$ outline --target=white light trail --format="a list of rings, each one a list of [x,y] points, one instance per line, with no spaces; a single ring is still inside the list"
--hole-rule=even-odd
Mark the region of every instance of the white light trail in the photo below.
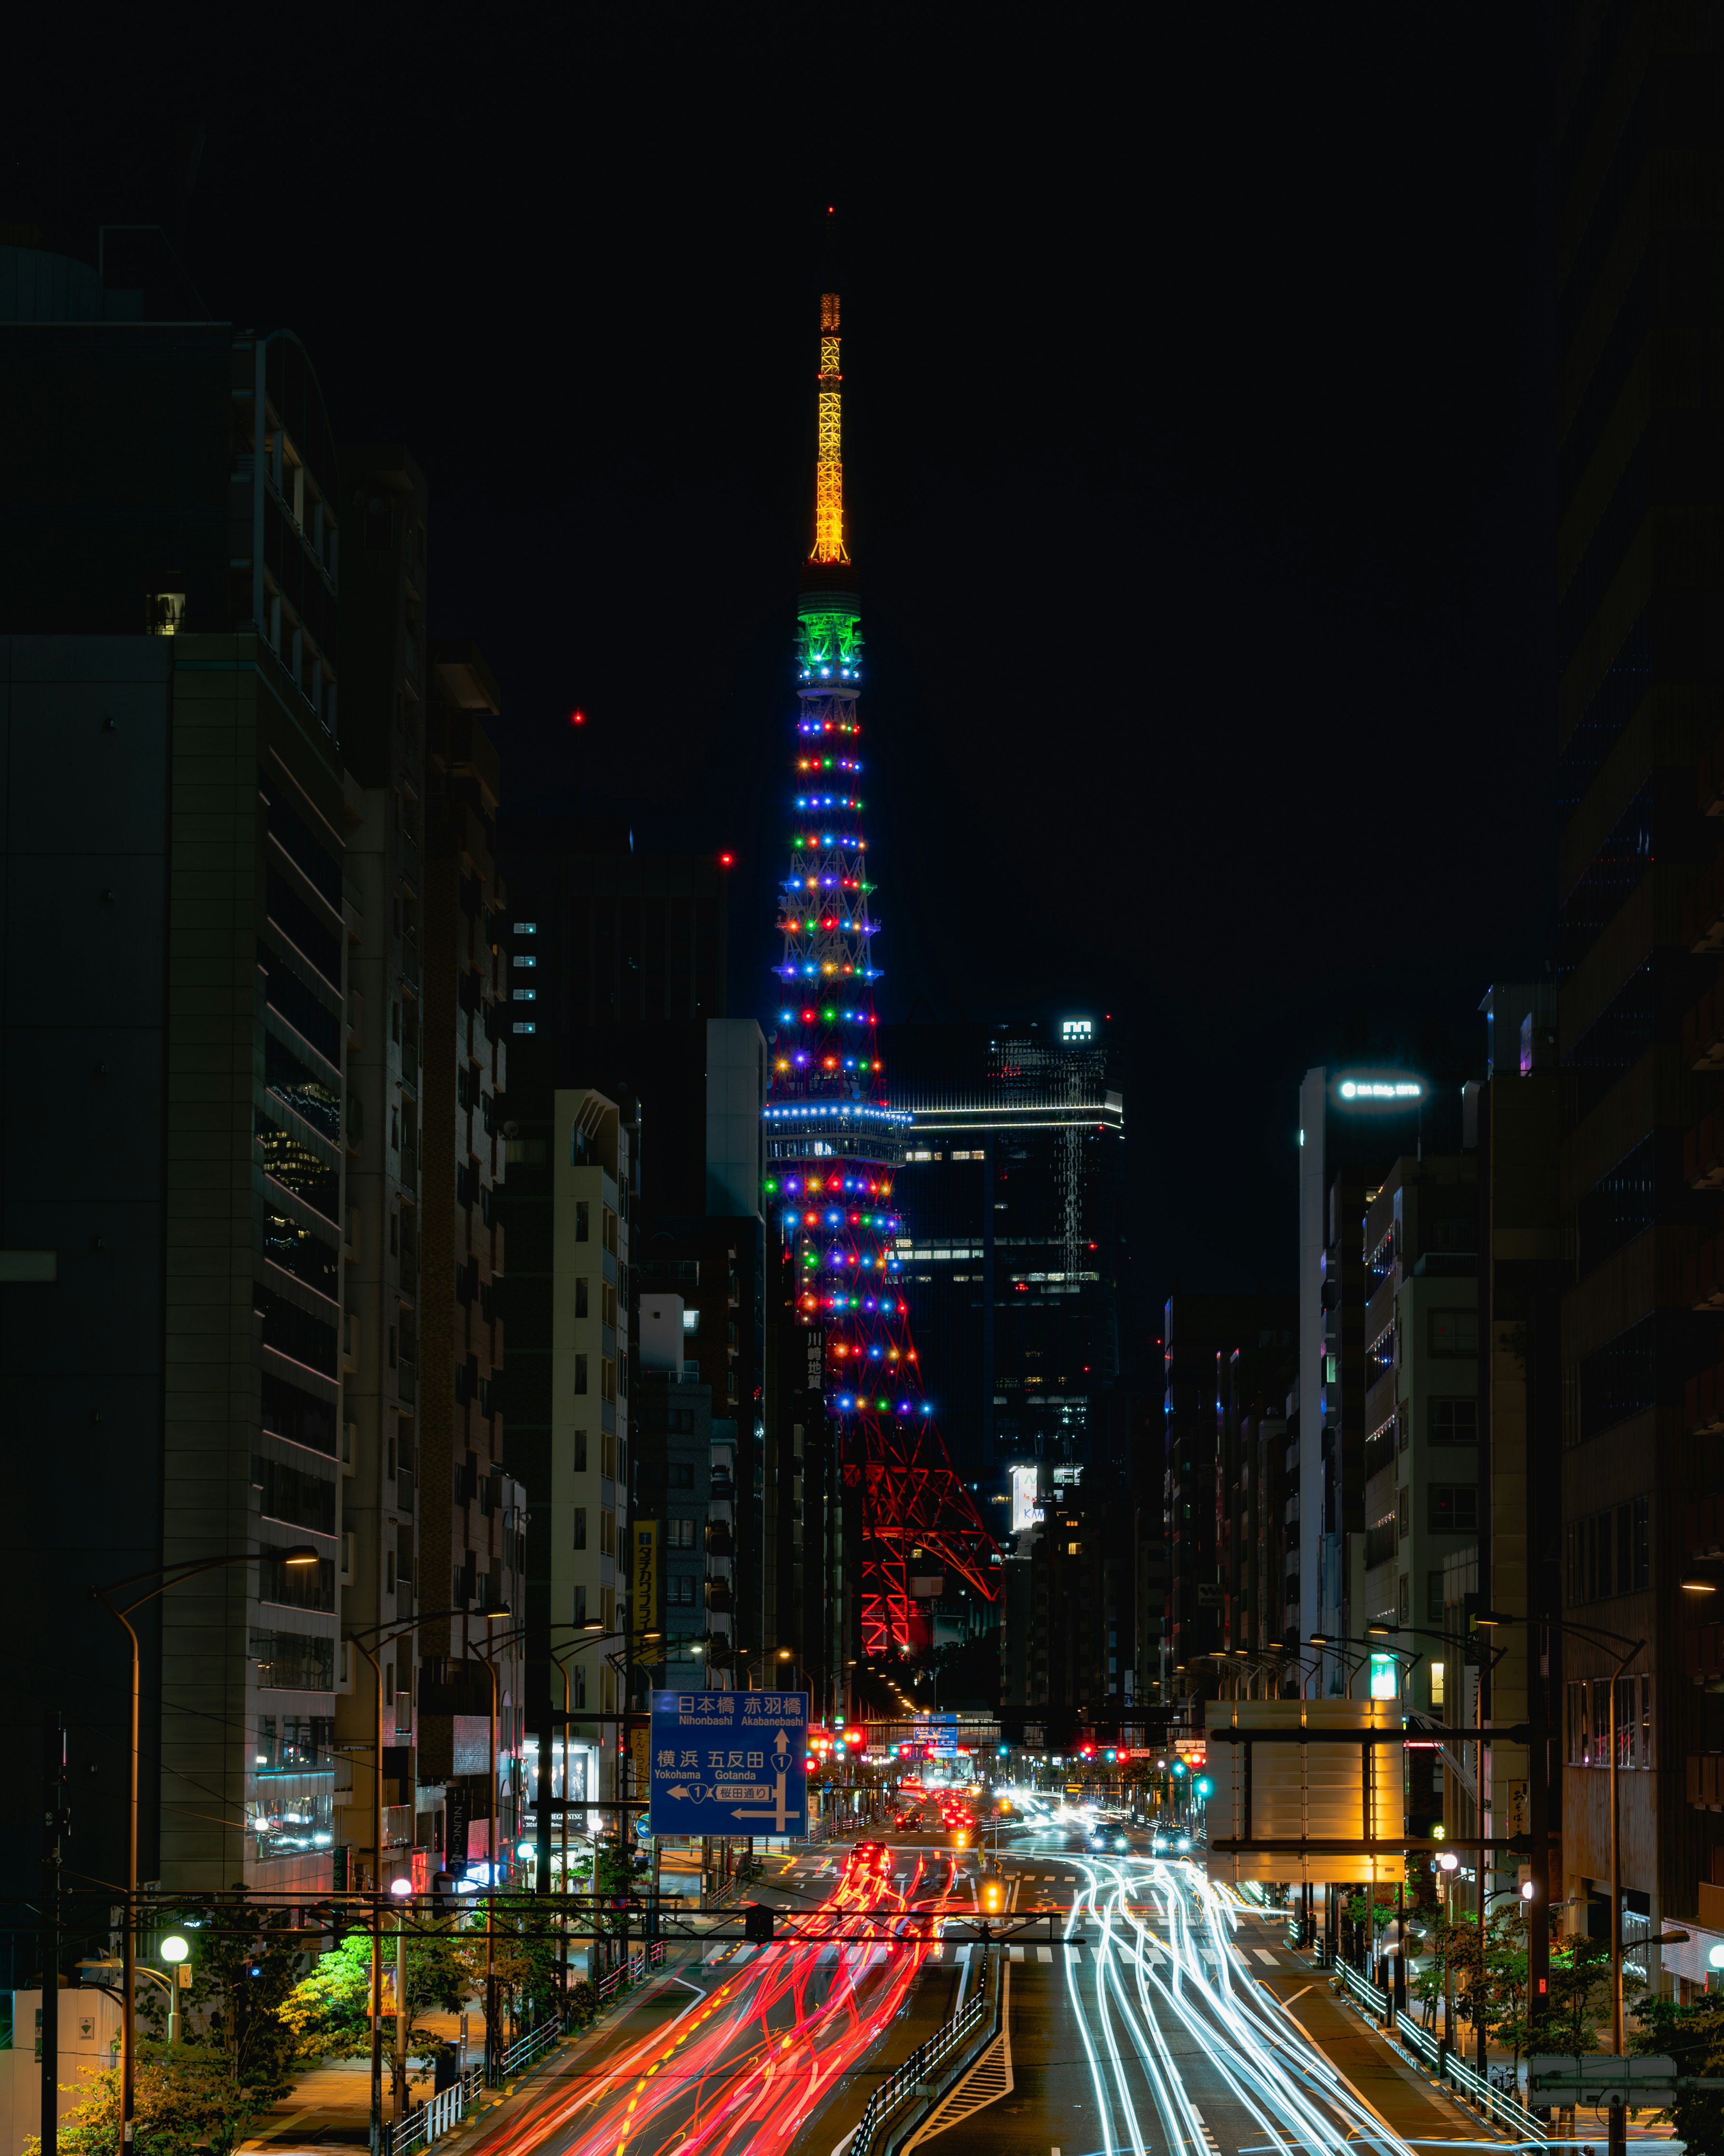
[[[1065,1929],[1068,1940],[1082,1933],[1090,1950],[1084,1964],[1076,1952],[1065,1956],[1067,1991],[1083,2044],[1102,2135],[1103,2156],[1147,2156],[1152,2137],[1161,2147],[1207,2156],[1213,2147],[1203,2108],[1230,2100],[1247,2116],[1266,2151],[1326,2156],[1365,2149],[1380,2156],[1414,2156],[1414,2146],[1394,2132],[1301,2032],[1254,1975],[1234,1937],[1242,1906],[1186,1862],[1140,1858],[1078,1859],[1085,1882],[1075,1897]],[[1190,2089],[1170,2038],[1195,2044],[1205,2072],[1222,2085]],[[1145,1902],[1161,1917],[1161,1938],[1140,1911]]]

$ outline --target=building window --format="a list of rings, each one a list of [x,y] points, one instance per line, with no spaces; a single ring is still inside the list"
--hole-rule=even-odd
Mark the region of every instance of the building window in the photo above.
[[[1478,1522],[1477,1486],[1433,1484],[1429,1490],[1429,1522],[1432,1532],[1475,1532]]]
[[[578,1551],[587,1548],[587,1507],[576,1506],[573,1510],[573,1548]],[[584,1599],[584,1590],[577,1589],[577,1598]]]
[[[573,1591],[573,1622],[577,1625],[584,1625],[587,1620],[587,1590],[584,1584],[576,1584]],[[583,1674],[577,1664],[575,1673],[578,1681]],[[576,1703],[580,1703],[578,1692]]]
[[[1572,1680],[1568,1685],[1568,1764],[1605,1767],[1609,1763],[1610,1679]],[[1642,1770],[1652,1768],[1652,1678],[1649,1673],[1636,1673],[1616,1679],[1617,1759],[1619,1768]]]
[[[669,1521],[667,1547],[672,1548],[690,1549],[695,1547],[695,1522],[690,1518],[680,1518]]]
[[[669,1464],[667,1473],[668,1487],[690,1491],[694,1486],[694,1467],[692,1463],[685,1461],[673,1461]]]
[[[1433,1309],[1429,1318],[1429,1340],[1431,1354],[1439,1356],[1474,1356],[1477,1349],[1477,1312],[1471,1308]]]
[[[1477,1400],[1465,1397],[1438,1397],[1429,1400],[1428,1427],[1430,1442],[1436,1444],[1474,1444],[1477,1442]]]
[[[667,1600],[671,1606],[691,1609],[696,1603],[696,1581],[692,1576],[680,1578],[671,1578],[667,1583]]]
[[[516,953],[511,959],[511,966],[515,968],[532,968],[536,967],[537,960],[535,953]]]
[[[611,1358],[601,1358],[601,1368],[602,1397],[606,1402],[614,1403],[617,1398],[616,1382],[616,1363]]]
[[[585,1200],[577,1200],[576,1206],[576,1239],[578,1243],[585,1243],[590,1240],[590,1203]]]
[[[586,1395],[588,1390],[588,1358],[586,1354],[577,1353],[575,1359],[575,1378],[574,1389],[577,1395]]]
[[[1403,1486],[1398,1494],[1398,1532],[1401,1539],[1405,1540],[1410,1536],[1413,1491],[1410,1486]],[[1408,1614],[1403,1611],[1403,1618]]]
[[[1398,1621],[1404,1624],[1411,1621],[1411,1581],[1409,1574],[1403,1574],[1399,1576],[1398,1589]]]
[[[516,988],[511,992],[513,1002],[530,1002],[536,999],[536,988]]]
[[[511,924],[511,932],[517,936],[530,936],[536,935],[537,932],[536,923],[532,921],[516,921]]]
[[[608,1509],[602,1509],[600,1518],[600,1554],[614,1557],[615,1553],[615,1513]]]
[[[577,1429],[573,1435],[573,1468],[575,1471],[586,1471],[587,1466],[587,1432],[583,1429]]]
[[[1644,1496],[1568,1523],[1565,1532],[1565,1599],[1571,1607],[1649,1587],[1650,1584],[1650,1496]]]
[[[575,1316],[578,1318],[586,1318],[589,1313],[589,1284],[587,1279],[583,1276],[577,1279],[575,1286]]]
[[[534,1034],[536,1030],[536,1021],[514,1021],[513,1030],[516,1034]]]
[[[1429,1622],[1441,1623],[1444,1608],[1444,1575],[1440,1570],[1428,1571],[1426,1616]]]
[[[1445,1665],[1440,1662],[1434,1662],[1429,1666],[1429,1704],[1434,1710],[1445,1706]]]

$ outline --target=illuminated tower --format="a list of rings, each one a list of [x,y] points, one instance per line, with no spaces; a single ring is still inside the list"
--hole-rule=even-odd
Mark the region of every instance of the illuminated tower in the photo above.
[[[838,1428],[844,1486],[859,1498],[862,1541],[861,1632],[865,1656],[925,1645],[913,1584],[954,1571],[992,1599],[997,1553],[939,1438],[914,1347],[895,1241],[901,1226],[892,1192],[907,1114],[890,1108],[884,1089],[873,998],[875,966],[858,706],[864,666],[859,600],[844,538],[839,296],[821,296],[814,540],[798,604],[798,711],[790,865],[780,897],[782,995],[772,1040],[773,1081],[766,1110],[768,1212],[778,1220],[800,1322],[819,1333],[826,1407]]]

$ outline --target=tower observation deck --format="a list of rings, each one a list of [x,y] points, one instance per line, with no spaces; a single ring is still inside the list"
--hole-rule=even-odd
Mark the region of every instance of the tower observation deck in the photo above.
[[[885,1088],[873,994],[876,980],[859,706],[865,665],[858,581],[847,550],[843,489],[839,299],[829,292],[821,296],[815,533],[798,602],[798,692],[790,860],[779,899],[780,996],[771,1038],[772,1078],[766,1106],[767,1213],[780,1227],[780,1251],[799,1322],[818,1335],[826,1413],[837,1426],[844,1486],[859,1507],[861,1541],[861,1647],[872,1658],[926,1645],[929,1628],[920,1609],[953,1573],[990,1600],[996,1593],[998,1553],[945,1450],[914,1344],[896,1241],[904,1226],[893,1195],[909,1115],[891,1106]]]

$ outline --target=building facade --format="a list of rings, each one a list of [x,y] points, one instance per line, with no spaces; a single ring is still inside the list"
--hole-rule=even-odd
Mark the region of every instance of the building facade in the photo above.
[[[1633,1751],[1635,1799],[1625,1807],[1621,1876],[1649,1917],[1696,1917],[1724,1871],[1724,1828],[1701,1761],[1724,1751],[1724,1702],[1706,1690],[1699,1609],[1680,1587],[1686,1517],[1721,1487],[1716,1387],[1698,1382],[1721,1362],[1718,1310],[1694,1261],[1719,1230],[1711,1139],[1724,1054],[1720,1014],[1718,649],[1713,630],[1721,557],[1720,443],[1724,396],[1713,361],[1720,299],[1708,265],[1724,213],[1716,183],[1721,151],[1710,116],[1724,56],[1719,27],[1706,13],[1644,3],[1573,12],[1562,23],[1557,114],[1557,684],[1559,796],[1558,1048],[1568,1091],[1561,1169],[1564,1239],[1576,1269],[1563,1312],[1564,1532],[1588,1553],[1564,1575],[1563,1619],[1648,1642],[1621,1681],[1646,1686],[1646,1748]],[[1573,1891],[1590,1894],[1609,1876],[1607,1780],[1594,1724],[1616,1658],[1606,1642],[1568,1638],[1569,1705],[1562,1824]],[[1604,1518],[1629,1522],[1628,1563],[1598,1559]]]

